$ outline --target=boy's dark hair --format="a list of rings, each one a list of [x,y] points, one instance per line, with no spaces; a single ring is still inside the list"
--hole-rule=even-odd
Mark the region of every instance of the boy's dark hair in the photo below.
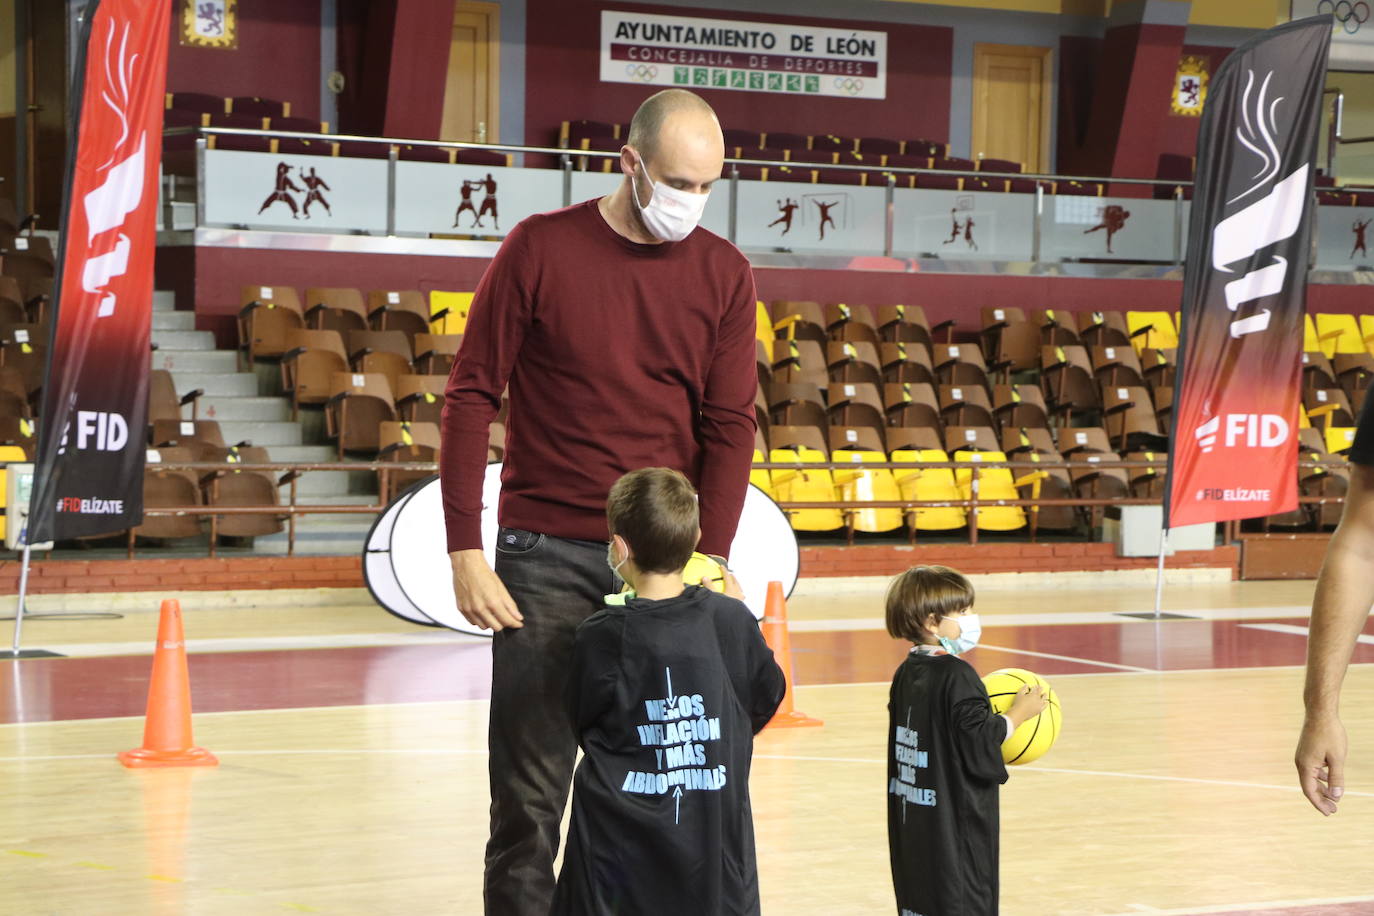
[[[643,573],[669,574],[683,570],[696,547],[699,533],[699,511],[696,491],[681,472],[667,468],[641,468],[622,476],[611,488],[607,502],[607,515],[610,533],[623,538],[629,546],[635,566]]]
[[[966,610],[973,605],[975,596],[971,583],[959,572],[944,566],[933,565],[913,567],[894,579],[889,588],[886,599],[886,628],[891,636],[917,643],[924,642],[928,636],[927,625],[944,617]]]

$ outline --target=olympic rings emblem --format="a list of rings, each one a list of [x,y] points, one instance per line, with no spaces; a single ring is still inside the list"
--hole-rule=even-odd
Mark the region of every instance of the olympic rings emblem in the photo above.
[[[1340,23],[1347,34],[1355,34],[1370,17],[1370,6],[1362,0],[1353,3],[1348,0],[1320,0],[1317,6],[1317,14],[1325,13],[1332,15]]]
[[[631,79],[642,82],[652,82],[657,76],[658,72],[658,68],[653,65],[631,63],[626,65],[626,73]]]
[[[863,89],[864,83],[862,79],[851,77],[834,77],[834,87],[853,96]]]

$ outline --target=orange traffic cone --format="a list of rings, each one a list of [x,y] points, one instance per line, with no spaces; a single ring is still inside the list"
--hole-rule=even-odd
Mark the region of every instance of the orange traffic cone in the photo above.
[[[768,586],[764,617],[761,626],[766,642],[773,651],[785,676],[785,690],[784,697],[777,711],[766,727],[798,727],[823,725],[823,721],[807,716],[793,708],[793,668],[787,622],[786,606],[782,583],[778,581],[771,581]]]
[[[214,766],[219,762],[208,750],[193,746],[189,678],[179,600],[167,599],[162,602],[157,640],[149,689],[143,748],[118,753],[118,759],[128,767]]]

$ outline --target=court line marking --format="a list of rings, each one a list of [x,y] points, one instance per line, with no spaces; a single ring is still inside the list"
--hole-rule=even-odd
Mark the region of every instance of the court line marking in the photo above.
[[[1155,673],[1156,669],[1108,662],[1017,648],[1012,648],[979,643],[977,648],[1029,656],[1108,668],[1112,669],[1137,673]]]
[[[1228,904],[1170,909],[1163,909],[1141,904],[1127,904],[1133,909],[1106,916],[1136,916],[1143,911],[1154,916],[1194,916],[1200,914],[1255,913],[1300,907],[1323,906],[1333,906],[1351,903],[1360,903],[1374,901],[1374,896],[1352,896],[1354,897],[1314,898],[1296,900],[1260,901],[1243,904]]]
[[[299,635],[274,637],[238,637],[192,638],[184,641],[188,655],[216,652],[273,651],[342,648],[399,647],[434,645],[463,645],[490,644],[490,639],[447,630],[431,630],[424,633],[382,633]],[[152,655],[155,639],[138,641],[46,644],[41,647],[64,656],[79,658]]]
[[[1157,622],[1149,618],[1123,617],[1122,614],[1149,613],[1153,607],[1125,608],[1112,611],[1010,613],[980,612],[979,617],[985,627],[1005,627],[1088,624],[1148,624]],[[1310,605],[1285,605],[1236,608],[1163,608],[1164,612],[1185,615],[1209,621],[1243,620],[1273,618],[1306,619],[1310,617]],[[881,617],[849,617],[851,618],[795,619],[789,621],[789,628],[792,632],[885,630],[885,623]],[[1160,623],[1190,622],[1161,619]]]
[[[1240,624],[1243,628],[1253,629],[1300,636],[1306,638],[1310,635],[1310,628],[1286,624]],[[1356,636],[1356,641],[1361,644],[1374,645],[1374,635],[1362,634]]]

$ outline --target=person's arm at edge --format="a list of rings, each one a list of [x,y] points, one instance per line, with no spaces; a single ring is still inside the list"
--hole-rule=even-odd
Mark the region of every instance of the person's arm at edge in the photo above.
[[[470,624],[495,630],[520,627],[523,620],[512,598],[485,558],[481,540],[482,489],[485,478],[486,452],[490,424],[499,409],[501,397],[523,340],[532,306],[525,270],[530,262],[526,231],[519,225],[508,236],[480,282],[470,309],[467,328],[447,384],[442,418],[440,472],[447,540],[458,607]]]
[[[758,382],[755,360],[756,296],[752,271],[740,255],[741,267],[731,302],[722,321],[704,392],[699,430],[704,448],[701,470],[700,493],[702,537],[698,549],[705,553],[728,557],[748,483],[756,426],[753,403]]]
[[[1301,790],[1314,807],[1325,815],[1334,814],[1344,787],[1343,770],[1347,747],[1346,733],[1339,716],[1340,691],[1357,639],[1374,601],[1374,578],[1369,574],[1374,565],[1374,467],[1351,463],[1350,483],[1340,523],[1330,542],[1316,586],[1310,623],[1304,694],[1305,718],[1295,756]]]

